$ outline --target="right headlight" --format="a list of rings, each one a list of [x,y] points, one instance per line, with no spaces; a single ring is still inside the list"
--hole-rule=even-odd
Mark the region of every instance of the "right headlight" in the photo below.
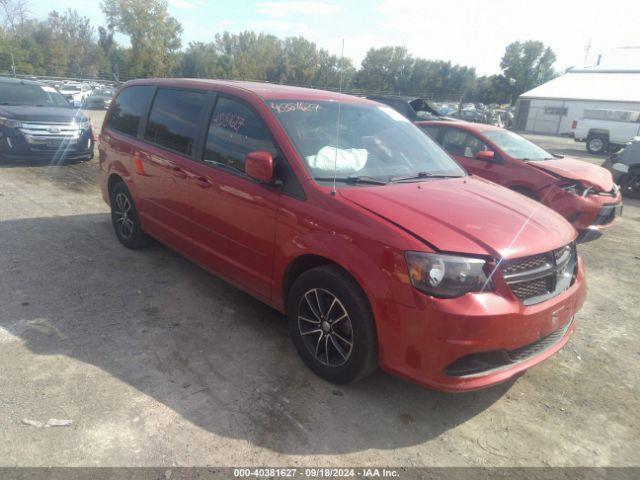
[[[22,125],[20,121],[4,117],[0,117],[0,125],[5,126],[9,128],[20,128]]]
[[[488,291],[493,289],[491,282],[485,273],[485,260],[469,257],[419,252],[406,252],[405,256],[411,282],[414,287],[427,294],[439,297],[447,298],[458,297],[466,293]]]

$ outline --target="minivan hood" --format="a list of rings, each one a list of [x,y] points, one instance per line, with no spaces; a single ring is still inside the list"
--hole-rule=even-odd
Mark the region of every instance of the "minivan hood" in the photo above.
[[[543,170],[564,178],[572,180],[580,181],[588,186],[592,186],[604,192],[608,192],[612,190],[613,186],[613,179],[611,173],[602,167],[581,160],[570,158],[537,161],[529,161],[527,163]]]
[[[85,121],[86,117],[79,111],[70,107],[40,107],[24,105],[17,106],[0,106],[0,116],[22,121],[39,122],[60,122]]]
[[[393,223],[441,251],[510,258],[515,258],[549,251],[567,244],[575,239],[575,230],[563,217],[541,204],[522,195],[477,177],[466,177],[453,179],[435,180],[416,183],[399,183],[376,187],[357,187],[339,190],[343,197]]]

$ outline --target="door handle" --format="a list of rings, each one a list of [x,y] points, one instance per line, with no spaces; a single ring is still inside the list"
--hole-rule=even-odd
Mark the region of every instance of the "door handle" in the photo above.
[[[198,177],[193,177],[193,180],[199,187],[204,188],[211,188],[212,184],[210,182],[206,177],[202,176],[196,176]]]
[[[174,177],[185,179],[187,176],[186,172],[179,167],[175,166],[171,166],[170,169]]]

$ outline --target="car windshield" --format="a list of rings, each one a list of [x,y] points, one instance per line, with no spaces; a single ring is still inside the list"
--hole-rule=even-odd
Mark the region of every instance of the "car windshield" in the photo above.
[[[114,91],[108,90],[95,90],[91,92],[90,96],[95,97],[109,97],[113,96]]]
[[[335,176],[344,179],[360,178],[374,184],[373,179],[383,184],[397,177],[415,177],[465,176],[465,172],[454,160],[426,135],[403,116],[388,106],[327,101],[323,102],[312,102],[304,100],[274,100],[266,102],[278,118],[314,177],[320,181]]]
[[[517,159],[528,161],[548,160],[554,158],[553,155],[533,143],[521,136],[507,130],[497,130],[493,131],[484,131],[483,135],[511,157]]]
[[[79,92],[81,91],[81,87],[77,85],[63,85],[61,89],[65,91],[74,92]]]
[[[43,106],[66,107],[70,106],[63,96],[55,89],[46,85],[42,85],[23,83],[0,83],[0,104],[5,105],[22,105]]]

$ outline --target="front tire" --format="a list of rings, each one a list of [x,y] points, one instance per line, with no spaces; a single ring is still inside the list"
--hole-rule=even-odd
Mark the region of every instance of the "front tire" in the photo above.
[[[372,311],[365,295],[357,283],[342,270],[334,266],[322,266],[305,272],[295,281],[290,290],[287,305],[289,331],[298,352],[305,364],[316,374],[329,382],[338,384],[353,383],[375,372],[377,368],[377,336]]]
[[[630,170],[623,178],[620,186],[622,195],[628,198],[640,199],[640,167],[637,167]]]
[[[603,154],[607,152],[609,147],[609,142],[608,138],[602,135],[593,135],[588,138],[586,143],[586,147],[589,153],[597,155]]]
[[[112,224],[116,235],[121,244],[130,249],[140,249],[148,246],[151,240],[142,230],[137,211],[132,197],[127,187],[123,182],[119,182],[111,189],[110,196]]]

